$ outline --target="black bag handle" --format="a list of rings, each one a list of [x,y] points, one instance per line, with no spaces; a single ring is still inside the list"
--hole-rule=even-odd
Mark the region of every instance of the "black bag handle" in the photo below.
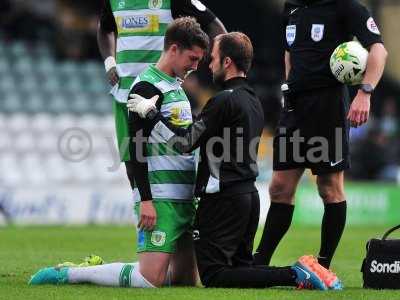
[[[386,239],[388,236],[390,234],[394,231],[398,229],[400,229],[400,225],[398,225],[390,229],[383,235],[382,240],[386,240]]]

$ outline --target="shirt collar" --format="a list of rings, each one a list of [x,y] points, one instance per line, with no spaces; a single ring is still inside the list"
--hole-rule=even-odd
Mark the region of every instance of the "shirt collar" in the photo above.
[[[229,79],[225,81],[224,81],[223,85],[222,85],[224,89],[232,89],[239,86],[247,85],[247,79],[244,77],[234,77]]]
[[[165,73],[157,68],[155,64],[151,64],[149,67],[153,73],[154,73],[162,79],[166,81],[171,84],[174,84],[178,82],[181,84],[182,82],[179,78],[175,77],[173,77]]]

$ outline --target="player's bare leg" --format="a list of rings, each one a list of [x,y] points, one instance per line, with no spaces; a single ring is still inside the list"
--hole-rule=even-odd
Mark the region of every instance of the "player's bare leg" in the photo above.
[[[344,171],[322,175],[317,176],[317,185],[319,194],[325,204],[334,203],[339,203],[345,201],[344,184]]]
[[[139,268],[141,275],[155,287],[161,287],[165,281],[171,257],[171,254],[167,253],[155,252],[143,252],[138,254],[139,260]]]
[[[278,171],[273,171],[271,182],[269,186],[269,192],[271,203],[277,203],[290,204],[294,205],[294,198],[297,186],[300,179],[304,172],[304,168],[297,169]]]
[[[329,267],[333,256],[341,238],[345,226],[346,218],[346,205],[344,189],[344,171],[317,176],[317,180],[318,192],[324,203],[324,213],[321,230],[321,246],[318,259],[319,263],[328,269]]]
[[[276,248],[290,226],[294,210],[295,194],[298,183],[301,177],[304,172],[303,168],[280,171],[273,171],[272,179],[269,188],[269,193],[271,201],[271,205],[269,209],[262,237],[260,243],[254,256],[254,263],[260,265],[269,265],[272,256]]]

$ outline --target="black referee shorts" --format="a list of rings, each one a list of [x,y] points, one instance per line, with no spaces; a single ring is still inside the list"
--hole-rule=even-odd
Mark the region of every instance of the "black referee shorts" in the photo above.
[[[301,168],[309,168],[316,175],[320,175],[342,171],[350,167],[349,146],[349,123],[347,117],[349,98],[348,92],[346,87],[341,85],[326,87],[302,92],[285,96],[285,105],[282,111],[277,129],[276,130],[273,142],[273,170],[285,170]]]
[[[258,227],[259,213],[260,209],[258,192],[253,192],[227,197],[221,197],[209,195],[202,197],[197,210],[194,232],[194,240],[197,263],[201,280],[205,286],[214,286],[213,279],[218,273],[227,268],[252,266],[253,262],[253,258],[252,254],[254,237]]]

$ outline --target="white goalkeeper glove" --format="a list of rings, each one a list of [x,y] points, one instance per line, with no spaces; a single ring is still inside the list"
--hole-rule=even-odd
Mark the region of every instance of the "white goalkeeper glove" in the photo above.
[[[156,95],[149,99],[143,97],[137,94],[130,94],[127,102],[127,106],[128,110],[134,112],[138,113],[141,118],[146,118],[149,112],[153,111],[157,111],[156,105],[155,105],[160,95]]]

